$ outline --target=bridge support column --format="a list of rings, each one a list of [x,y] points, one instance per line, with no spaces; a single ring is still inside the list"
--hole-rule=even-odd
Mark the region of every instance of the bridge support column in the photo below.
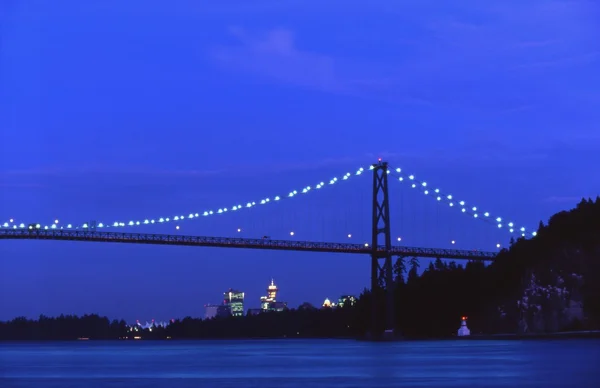
[[[391,250],[390,218],[388,188],[388,163],[380,161],[373,165],[373,197],[372,210],[371,273],[372,313],[371,335],[372,339],[379,338],[383,330],[384,338],[393,337],[395,326],[393,269]],[[382,313],[379,299],[385,292],[385,306]],[[382,323],[382,314],[385,318]]]

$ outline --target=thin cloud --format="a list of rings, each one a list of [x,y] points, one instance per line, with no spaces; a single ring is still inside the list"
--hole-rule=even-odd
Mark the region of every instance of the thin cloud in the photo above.
[[[537,61],[529,63],[518,65],[511,68],[511,70],[528,69],[534,68],[555,67],[560,67],[578,65],[590,64],[596,62],[600,57],[600,52],[596,51],[579,55],[563,57],[558,59],[545,61]]]
[[[121,168],[117,166],[63,167],[39,168],[24,170],[13,170],[0,172],[0,176],[5,181],[11,178],[26,177],[32,177],[45,179],[59,177],[75,177],[95,175],[126,175],[162,177],[191,177],[214,176],[223,174],[251,176],[269,173],[281,173],[297,171],[307,171],[340,166],[349,166],[363,164],[370,161],[367,154],[361,156],[328,158],[314,161],[283,163],[271,163],[236,166],[229,166],[219,169],[198,170],[194,169],[159,169],[151,167]],[[3,183],[4,187],[20,185],[25,188],[25,184],[14,183]]]
[[[7,189],[29,189],[36,188],[34,189],[42,188],[46,188],[47,186],[42,184],[36,183],[6,183],[2,182],[4,183],[0,183],[0,188]]]
[[[323,92],[372,99],[413,104],[431,104],[425,99],[418,96],[412,96],[405,92],[399,93],[395,83],[391,83],[385,78],[377,78],[363,79],[364,73],[372,74],[373,68],[358,69],[351,69],[347,62],[333,57],[323,53],[301,50],[296,45],[294,33],[290,29],[279,28],[271,30],[261,34],[252,34],[240,27],[231,27],[229,33],[238,40],[237,45],[214,47],[209,53],[210,59],[219,65],[231,70],[252,73],[282,83]]]

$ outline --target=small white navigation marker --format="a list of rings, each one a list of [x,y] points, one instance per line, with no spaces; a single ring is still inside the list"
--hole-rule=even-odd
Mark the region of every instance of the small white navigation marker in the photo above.
[[[460,336],[470,336],[470,331],[468,327],[467,326],[467,318],[468,317],[465,316],[461,317],[461,325],[458,331],[457,335]]]

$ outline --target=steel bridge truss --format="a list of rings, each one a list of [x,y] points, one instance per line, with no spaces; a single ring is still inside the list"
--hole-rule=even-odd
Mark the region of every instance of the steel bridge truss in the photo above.
[[[301,241],[215,237],[159,234],[150,234],[69,230],[58,230],[0,229],[0,239],[51,240],[63,241],[102,242],[166,245],[230,248],[315,252],[348,253],[372,255],[374,251],[373,247],[362,244]],[[408,257],[435,258],[480,261],[493,261],[497,253],[492,252],[431,248],[393,246],[388,250],[383,246],[378,246],[376,251],[386,255]]]

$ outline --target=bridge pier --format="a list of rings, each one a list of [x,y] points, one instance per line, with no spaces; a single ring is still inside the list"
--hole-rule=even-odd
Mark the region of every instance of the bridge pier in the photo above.
[[[390,217],[388,187],[388,163],[380,161],[373,165],[373,191],[372,214],[371,273],[371,293],[372,313],[370,339],[375,340],[395,338],[394,286],[391,237],[390,228]],[[384,306],[380,306],[380,299],[385,292],[385,301]],[[383,245],[383,249],[379,248]]]

